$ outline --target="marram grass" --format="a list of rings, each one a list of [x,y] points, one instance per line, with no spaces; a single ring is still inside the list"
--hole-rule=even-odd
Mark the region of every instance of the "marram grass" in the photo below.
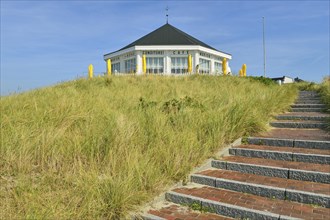
[[[224,145],[239,137],[264,130],[271,116],[287,109],[297,95],[296,87],[288,86],[266,85],[249,78],[204,76],[176,77],[128,77],[95,78],[91,80],[81,79],[34,91],[1,98],[0,206],[0,219],[114,219],[123,218],[174,182],[184,180],[191,170],[212,155]]]

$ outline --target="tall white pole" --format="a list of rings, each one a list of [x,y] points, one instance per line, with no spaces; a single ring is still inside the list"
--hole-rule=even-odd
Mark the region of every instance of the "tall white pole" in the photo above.
[[[264,65],[264,77],[266,77],[266,56],[265,41],[265,34],[264,21],[264,17],[262,17],[263,21],[263,51]]]

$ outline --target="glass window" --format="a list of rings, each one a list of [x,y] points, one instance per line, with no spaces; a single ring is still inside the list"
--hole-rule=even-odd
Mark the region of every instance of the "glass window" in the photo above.
[[[164,58],[162,57],[147,57],[146,60],[146,66],[147,64],[146,72],[150,74],[151,73],[156,74],[163,73],[164,71]]]
[[[171,73],[176,74],[180,74],[187,73],[188,71],[188,58],[186,57],[172,57],[171,60]]]
[[[199,73],[203,73],[202,74],[206,73],[210,73],[210,61],[205,59],[200,58],[199,61]]]
[[[113,73],[119,73],[120,71],[120,62],[116,63],[111,64],[111,69]]]
[[[136,60],[134,57],[133,59],[125,60],[125,73],[135,73],[136,71]]]
[[[222,64],[218,62],[216,62],[214,63],[215,67],[215,73],[218,74],[222,73]]]

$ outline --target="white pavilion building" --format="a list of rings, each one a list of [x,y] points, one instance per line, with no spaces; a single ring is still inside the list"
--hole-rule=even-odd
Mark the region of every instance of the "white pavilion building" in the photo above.
[[[182,31],[167,23],[159,28],[117,51],[109,53],[104,55],[104,61],[111,60],[112,73],[135,73],[138,75],[145,74],[185,74],[189,72],[191,73],[214,74],[222,74],[222,61],[226,57],[228,73],[230,69],[228,60],[232,59],[232,55],[218,50],[189,35]],[[191,64],[190,70],[188,69],[189,61]]]

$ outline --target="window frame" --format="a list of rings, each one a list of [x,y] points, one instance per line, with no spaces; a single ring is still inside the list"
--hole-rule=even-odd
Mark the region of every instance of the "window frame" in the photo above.
[[[160,57],[154,56],[148,57],[147,55],[146,60],[146,73],[149,74],[163,74],[164,72],[164,57]]]
[[[204,74],[210,74],[211,68],[211,60],[200,58],[199,59],[199,73]]]
[[[124,60],[124,67],[125,71],[124,72],[128,74],[132,73],[136,73],[136,58],[130,58],[132,59],[128,59]]]
[[[172,58],[171,56],[171,65],[170,70],[171,68],[171,74],[187,74],[188,72],[188,57],[177,56],[173,56]]]

